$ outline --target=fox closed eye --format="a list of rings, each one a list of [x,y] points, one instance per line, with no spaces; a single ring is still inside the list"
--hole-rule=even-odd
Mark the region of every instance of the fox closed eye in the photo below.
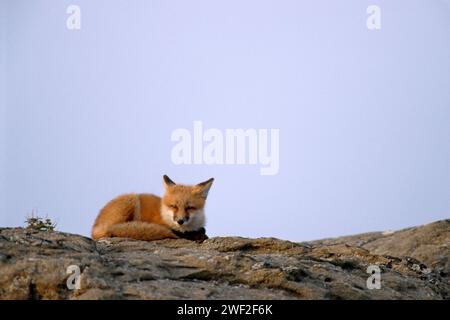
[[[189,206],[185,207],[185,210],[188,211],[192,211],[196,210],[196,208],[192,206]]]

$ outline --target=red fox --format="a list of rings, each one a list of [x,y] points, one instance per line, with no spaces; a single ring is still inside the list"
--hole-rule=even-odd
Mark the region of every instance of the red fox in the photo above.
[[[207,239],[205,232],[205,218],[204,209],[207,196],[214,179],[213,178],[195,185],[176,184],[165,174],[163,178],[165,192],[162,198],[152,194],[126,194],[116,197],[104,206],[97,217],[92,230],[92,238],[96,240],[105,237],[122,237],[148,241],[169,238],[187,238],[193,240],[202,240]]]

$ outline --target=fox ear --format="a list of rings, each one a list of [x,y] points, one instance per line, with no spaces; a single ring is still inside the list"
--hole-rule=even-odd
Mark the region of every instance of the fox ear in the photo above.
[[[170,179],[167,175],[164,175],[163,178],[164,184],[166,188],[170,186],[176,185],[176,183]]]
[[[211,178],[208,180],[200,183],[195,186],[197,191],[201,193],[204,198],[206,198],[214,180],[214,178]]]

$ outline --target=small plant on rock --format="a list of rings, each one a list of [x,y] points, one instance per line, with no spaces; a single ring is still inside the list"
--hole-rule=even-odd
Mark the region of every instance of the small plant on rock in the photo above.
[[[54,231],[56,227],[56,223],[52,222],[52,220],[46,216],[45,218],[40,217],[36,215],[34,211],[26,218],[25,222],[26,224],[26,228],[29,229],[37,231]]]

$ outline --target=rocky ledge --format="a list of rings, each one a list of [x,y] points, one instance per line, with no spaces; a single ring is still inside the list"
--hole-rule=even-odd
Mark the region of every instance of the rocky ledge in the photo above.
[[[182,239],[147,242],[116,238],[102,240],[97,242],[82,236],[59,232],[42,232],[19,228],[0,228],[0,299],[450,299],[450,219],[395,232],[373,233],[302,243],[296,243],[270,238],[251,239],[236,237],[215,237],[200,243]],[[367,279],[371,276],[367,271],[370,265],[375,265],[380,269],[381,289],[367,289]]]

